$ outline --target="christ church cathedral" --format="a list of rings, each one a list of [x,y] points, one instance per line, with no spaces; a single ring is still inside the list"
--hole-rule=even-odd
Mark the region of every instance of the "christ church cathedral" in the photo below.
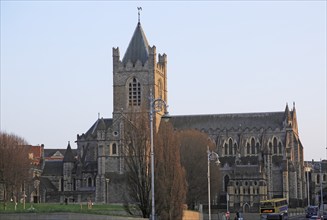
[[[140,111],[150,105],[149,101],[150,93],[157,99],[167,100],[167,54],[157,54],[156,47],[149,44],[140,22],[138,22],[127,49],[122,58],[118,47],[112,49],[113,69],[113,111],[112,118],[98,118],[85,133],[77,135],[77,148],[76,152],[68,145],[61,161],[46,161],[43,176],[51,187],[44,194],[44,201],[66,201],[83,202],[90,199],[98,203],[122,203],[124,191],[124,159],[122,155],[122,121],[125,116],[136,110]],[[287,198],[291,206],[302,206],[306,196],[304,174],[303,147],[299,137],[295,104],[291,108],[287,105],[281,112],[244,113],[172,116],[171,122],[176,129],[196,129],[209,135],[216,145],[216,152],[220,155],[221,187],[217,203],[226,204],[227,198],[230,210],[258,211],[259,200],[281,197]],[[157,112],[154,116],[155,128],[158,128],[163,112]],[[55,197],[51,195],[60,195]]]

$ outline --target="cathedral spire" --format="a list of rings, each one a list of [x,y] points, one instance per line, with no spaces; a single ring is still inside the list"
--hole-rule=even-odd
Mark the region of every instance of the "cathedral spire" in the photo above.
[[[149,45],[147,39],[141,26],[141,22],[138,22],[137,26],[131,39],[128,47],[122,61],[125,66],[129,60],[133,64],[135,64],[138,60],[142,62],[143,65],[148,59],[149,55]]]

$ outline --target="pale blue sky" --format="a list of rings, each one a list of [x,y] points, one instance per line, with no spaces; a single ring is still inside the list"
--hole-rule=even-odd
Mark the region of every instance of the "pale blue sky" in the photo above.
[[[150,45],[156,45],[158,53],[166,53],[168,57],[168,97],[170,114],[177,115],[283,111],[287,102],[292,109],[293,100],[296,104],[300,136],[305,149],[305,160],[326,158],[326,1],[218,1],[198,2],[194,1],[166,2],[56,1],[1,1],[1,129],[22,136],[32,145],[43,144],[49,148],[65,148],[68,141],[75,142],[77,134],[83,134],[97,120],[99,111],[102,117],[112,117],[112,47],[120,47],[121,58],[124,54],[137,23],[137,6],[142,6],[141,23]]]

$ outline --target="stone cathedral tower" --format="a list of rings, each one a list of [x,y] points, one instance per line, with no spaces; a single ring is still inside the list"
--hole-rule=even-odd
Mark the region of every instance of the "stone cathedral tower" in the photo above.
[[[145,35],[140,22],[138,22],[127,49],[121,60],[119,48],[113,48],[112,52],[113,60],[113,117],[110,119],[99,118],[87,132],[77,137],[77,141],[80,164],[82,164],[82,176],[78,179],[86,179],[90,178],[94,181],[88,189],[94,191],[95,201],[99,203],[122,202],[122,195],[124,191],[124,180],[123,176],[124,170],[124,160],[122,156],[122,135],[123,131],[122,120],[128,115],[137,112],[149,112],[150,108],[150,95],[155,99],[160,98],[167,103],[167,56],[159,54],[157,61],[156,46],[150,46]],[[157,112],[154,118],[154,122],[158,128],[163,112]],[[81,188],[84,188],[82,180]],[[89,187],[85,183],[85,187]]]
[[[156,46],[149,46],[148,42],[140,23],[139,21],[138,23],[128,47],[122,60],[120,60],[120,55],[119,48],[113,48],[113,94],[114,100],[113,105],[114,109],[113,116],[114,121],[122,111],[126,114],[136,111],[140,111],[145,109],[149,109],[149,98],[152,92],[152,94],[155,99],[160,98],[167,102],[167,58],[166,54],[158,55],[158,62],[156,58]],[[160,121],[160,116],[163,113],[156,115],[156,119],[157,126]]]

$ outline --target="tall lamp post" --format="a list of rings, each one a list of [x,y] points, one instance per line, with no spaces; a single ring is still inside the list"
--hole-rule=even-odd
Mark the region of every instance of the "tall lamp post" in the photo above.
[[[208,177],[208,208],[209,216],[209,220],[211,220],[211,202],[210,193],[211,195],[210,190],[210,161],[217,161],[215,162],[218,166],[220,164],[219,157],[219,155],[213,151],[210,151],[209,149],[209,145],[207,150],[208,162],[208,175],[207,173]]]
[[[307,190],[307,201],[309,207],[310,205],[310,188],[309,184],[310,184],[309,178],[309,174],[310,170],[309,163],[307,163],[307,166],[305,168],[306,174]]]
[[[150,91],[150,143],[151,147],[150,151],[151,157],[151,193],[152,205],[151,220],[155,220],[155,203],[154,184],[154,153],[153,134],[153,114],[161,111],[164,110],[164,115],[161,117],[166,121],[168,121],[170,117],[168,112],[167,110],[168,106],[164,100],[160,98],[156,99],[155,100],[152,94],[152,91]]]

